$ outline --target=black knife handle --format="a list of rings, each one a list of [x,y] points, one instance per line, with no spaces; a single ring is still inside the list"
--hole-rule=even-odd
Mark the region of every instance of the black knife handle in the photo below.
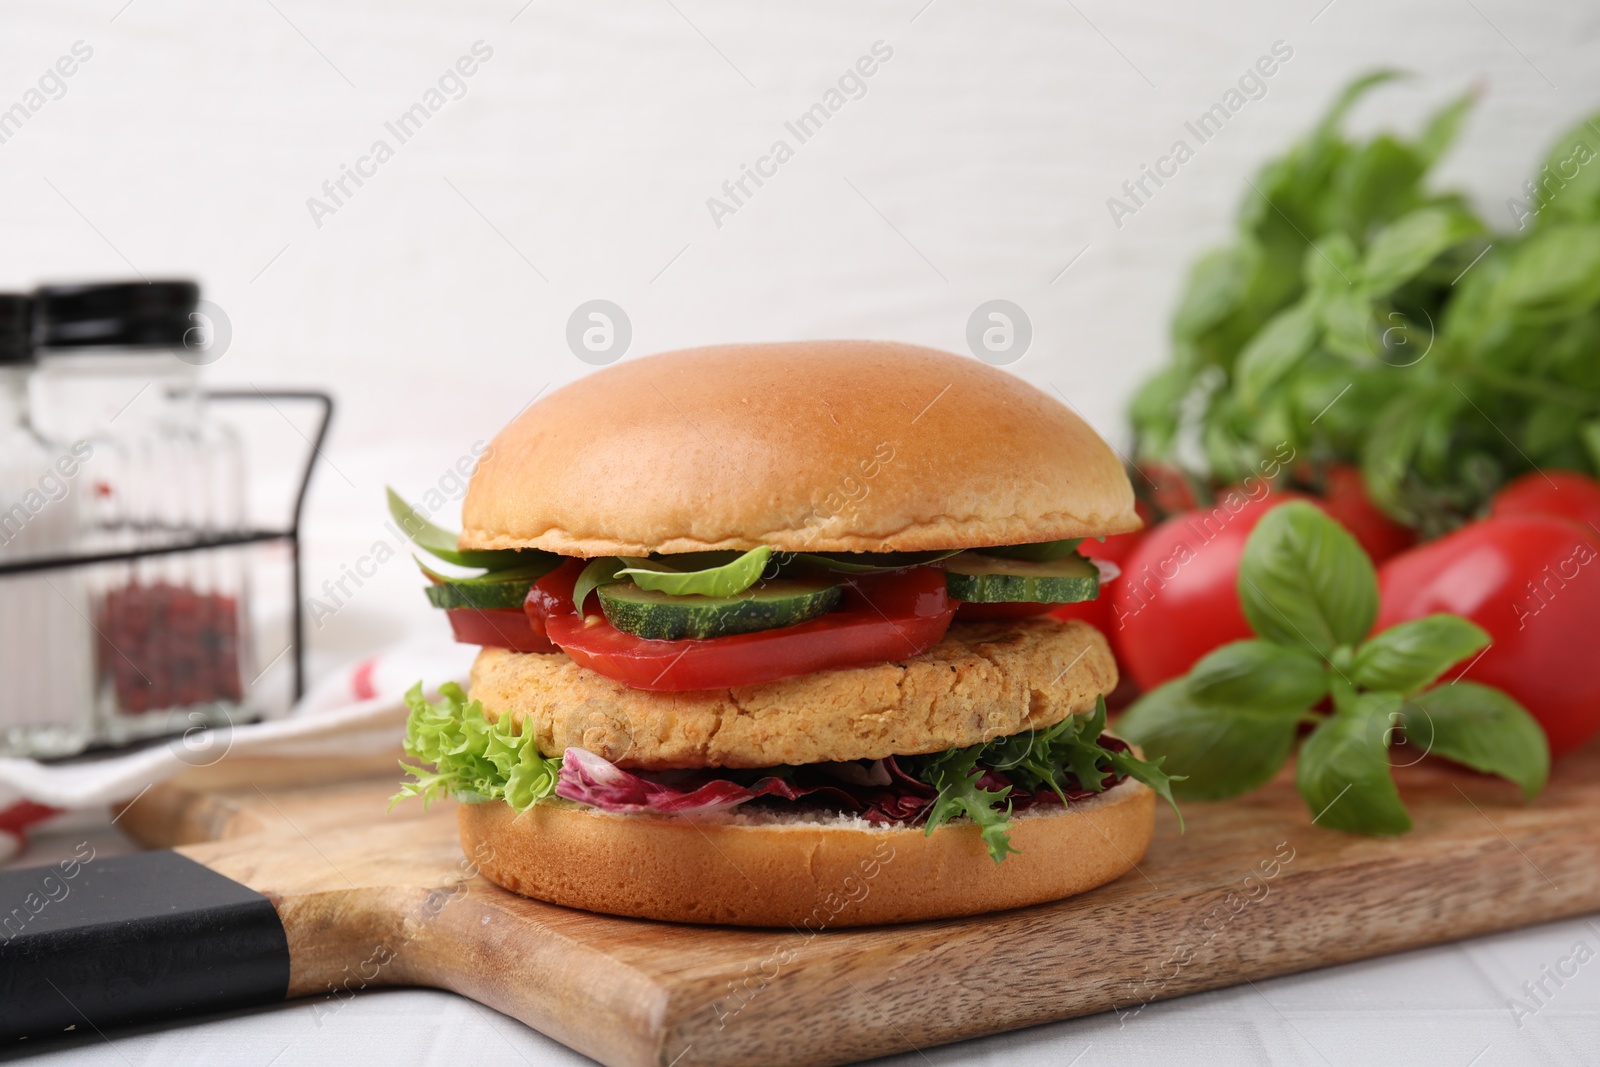
[[[71,1028],[101,1030],[117,1024],[166,1020],[181,1015],[283,1001],[291,972],[286,935],[274,906],[265,896],[177,853],[161,851],[100,858],[83,845],[75,858],[51,866],[0,871],[0,1039],[47,1036]]]

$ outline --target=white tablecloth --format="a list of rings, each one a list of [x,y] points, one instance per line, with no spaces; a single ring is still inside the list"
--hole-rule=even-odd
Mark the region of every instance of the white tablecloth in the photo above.
[[[910,1067],[932,1064],[1025,1064],[1031,1067],[1101,1067],[1272,1064],[1294,1065],[1403,1064],[1421,1067],[1488,1067],[1499,1064],[1593,1064],[1600,1061],[1600,960],[1590,958],[1559,986],[1547,977],[1583,942],[1588,957],[1600,955],[1600,920],[1573,920],[1151,1004],[1135,1017],[1095,1016],[906,1054],[879,1063]],[[311,1000],[164,1027],[129,1029],[38,1043],[31,1061],[54,1065],[124,1063],[137,1067],[289,1067],[347,1063],[380,1065],[522,1063],[540,1067],[592,1062],[512,1019],[452,994],[426,990],[390,990],[359,994],[335,1013],[313,1010]],[[103,820],[83,821],[42,834],[24,862],[51,863],[87,838],[101,855],[134,847]],[[1522,984],[1541,981],[1552,994],[1520,1020],[1509,1003],[1512,996],[1532,1005]]]

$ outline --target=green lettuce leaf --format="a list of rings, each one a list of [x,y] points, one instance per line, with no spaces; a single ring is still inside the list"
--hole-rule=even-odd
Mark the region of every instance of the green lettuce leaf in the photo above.
[[[520,813],[554,792],[562,760],[544,757],[538,751],[534,732],[520,730],[506,714],[496,722],[489,722],[479,701],[468,701],[460,686],[451,682],[440,686],[438,702],[430,703],[424,699],[420,682],[404,694],[409,710],[404,750],[420,764],[400,763],[411,779],[402,783],[391,804],[410,797],[421,797],[425,805],[440,796],[455,796],[465,801],[503,800]]]

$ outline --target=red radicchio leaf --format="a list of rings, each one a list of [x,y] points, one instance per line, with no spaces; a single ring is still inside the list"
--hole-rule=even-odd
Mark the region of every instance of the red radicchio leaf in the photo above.
[[[620,768],[594,753],[573,746],[565,751],[555,790],[556,795],[609,812],[626,814],[693,815],[721,812],[763,797],[794,801],[804,799],[829,809],[859,814],[869,822],[915,824],[924,818],[938,793],[932,786],[908,774],[892,756],[869,764],[816,765],[793,769],[793,778],[764,776],[746,785],[716,770],[651,776]],[[992,790],[1013,785],[1009,799],[1014,811],[1022,811],[1036,803],[1060,803],[1052,789],[1033,794],[1016,786],[1004,772],[984,768],[980,787]],[[1095,791],[1079,788],[1066,791],[1069,802],[1095,797]],[[1119,739],[1104,737],[1101,744],[1108,748],[1126,748]]]
[[[600,756],[576,747],[565,749],[555,791],[556,795],[612,813],[681,815],[704,814],[725,810],[761,796],[773,795],[793,800],[804,794],[782,778],[765,777],[748,787],[727,779],[714,778],[688,791],[650,780],[614,765]]]

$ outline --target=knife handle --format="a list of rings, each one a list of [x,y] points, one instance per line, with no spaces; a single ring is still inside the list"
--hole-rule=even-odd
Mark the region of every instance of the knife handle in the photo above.
[[[85,844],[74,858],[52,866],[0,871],[0,1039],[49,1036],[72,1028],[96,1030],[131,1022],[157,1022],[192,1013],[231,1009],[283,1001],[289,984],[290,959],[285,931],[270,899],[172,850],[99,858]]]

